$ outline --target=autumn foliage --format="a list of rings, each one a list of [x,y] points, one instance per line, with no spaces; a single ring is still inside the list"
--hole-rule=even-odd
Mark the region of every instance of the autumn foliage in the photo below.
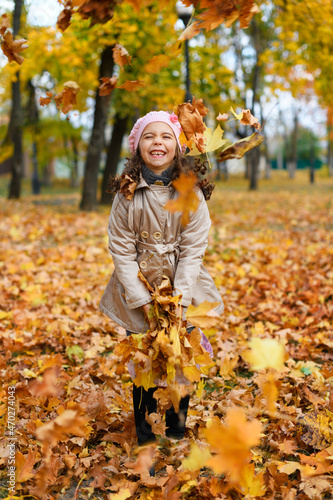
[[[163,437],[165,423],[160,412],[151,416],[152,425],[159,436],[157,445],[140,451],[136,446],[131,397],[131,382],[126,367],[114,350],[125,338],[123,330],[98,311],[97,305],[112,270],[106,239],[107,212],[84,215],[65,202],[55,207],[30,203],[3,203],[1,209],[1,271],[3,279],[0,294],[2,386],[1,391],[1,468],[6,464],[6,415],[7,387],[15,385],[17,397],[17,493],[48,499],[63,497],[62,488],[72,498],[86,498],[99,494],[114,498],[197,498],[211,500],[218,498],[308,499],[325,498],[332,490],[333,405],[332,388],[332,237],[329,224],[332,214],[329,195],[256,194],[255,198],[244,194],[215,191],[210,207],[213,224],[205,263],[225,301],[226,311],[219,320],[212,316],[203,328],[213,347],[215,364],[192,392],[185,439],[175,444]],[[207,318],[207,311],[188,311],[192,324]],[[148,477],[147,467],[154,459],[156,463],[156,477]]]

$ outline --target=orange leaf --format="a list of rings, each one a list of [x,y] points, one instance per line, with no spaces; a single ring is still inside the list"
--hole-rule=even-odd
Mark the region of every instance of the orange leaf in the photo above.
[[[167,67],[170,61],[170,56],[164,54],[160,54],[160,55],[153,56],[148,63],[146,63],[144,67],[144,71],[151,74],[158,73],[163,67]]]
[[[1,44],[1,47],[5,56],[7,57],[10,62],[15,60],[19,64],[23,64],[24,57],[17,55],[28,47],[27,43],[26,45],[27,40],[25,39],[13,40],[13,36],[10,31],[6,31],[3,36],[3,40]]]
[[[99,94],[100,96],[104,96],[108,95],[115,89],[117,84],[118,78],[117,76],[114,76],[110,78],[108,77],[101,77],[102,83],[99,87]]]
[[[58,111],[62,105],[61,111],[65,114],[72,110],[74,105],[76,105],[76,97],[77,93],[81,90],[79,86],[75,81],[69,81],[64,84],[64,89],[58,94],[54,98]]]
[[[172,200],[168,201],[164,208],[168,209],[171,213],[178,212],[182,212],[182,223],[185,227],[189,221],[190,212],[195,212],[198,206],[199,200],[194,190],[195,185],[197,180],[196,176],[191,172],[189,175],[181,174],[179,178],[175,180],[172,184],[179,194],[179,196],[176,200]]]
[[[262,424],[257,420],[247,422],[245,414],[241,409],[235,408],[231,408],[227,410],[225,422],[223,425],[216,417],[210,426],[206,428],[205,433],[208,441],[212,448],[216,450],[216,454],[208,463],[218,474],[223,473],[229,473],[233,482],[239,483],[244,469],[250,461],[252,457],[251,448],[259,444],[262,430]]]
[[[127,81],[122,84],[116,88],[123,89],[129,91],[133,91],[140,87],[144,86],[145,84],[145,82],[141,80],[137,80],[133,81]]]
[[[5,32],[10,26],[9,18],[8,18],[7,14],[3,14],[0,19],[0,35],[3,36]]]
[[[114,62],[122,68],[123,68],[124,65],[128,65],[131,61],[131,57],[126,49],[122,45],[118,44],[117,43],[113,49],[113,56]]]
[[[50,103],[52,99],[53,95],[51,92],[47,92],[47,97],[43,97],[41,96],[39,100],[40,105],[42,106],[50,104]]]
[[[20,451],[16,450],[16,459],[15,463],[16,469],[16,482],[23,482],[27,481],[33,477],[34,475],[33,471],[33,467],[36,461],[37,461],[36,457],[37,453],[35,450],[30,449],[27,455],[23,455]]]

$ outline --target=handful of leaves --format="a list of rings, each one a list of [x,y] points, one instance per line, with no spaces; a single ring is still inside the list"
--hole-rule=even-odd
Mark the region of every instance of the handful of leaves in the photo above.
[[[159,408],[163,411],[173,405],[178,412],[180,399],[191,392],[193,388],[192,384],[200,381],[201,373],[207,373],[213,362],[209,353],[201,344],[202,334],[198,327],[188,334],[185,328],[180,328],[181,318],[177,317],[176,310],[182,295],[172,296],[172,286],[168,277],[164,276],[161,284],[153,289],[139,271],[139,277],[145,282],[152,294],[151,317],[156,323],[155,329],[142,334],[134,334],[124,339],[116,346],[115,354],[120,357],[123,363],[129,362],[134,363],[135,374],[134,383],[138,386],[142,386],[147,390],[152,387],[160,386],[154,396],[157,400]],[[218,304],[212,303],[207,306],[210,311]]]

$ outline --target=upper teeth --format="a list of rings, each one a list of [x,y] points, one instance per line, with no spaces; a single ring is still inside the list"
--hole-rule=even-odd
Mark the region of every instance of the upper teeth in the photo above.
[[[161,156],[165,154],[162,152],[153,151],[151,154],[157,155]]]

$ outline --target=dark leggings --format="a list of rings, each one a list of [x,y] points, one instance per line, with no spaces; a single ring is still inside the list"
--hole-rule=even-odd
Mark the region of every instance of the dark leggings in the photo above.
[[[133,383],[133,400],[135,423],[138,440],[139,445],[145,444],[149,442],[155,441],[155,436],[152,431],[150,424],[145,419],[146,410],[148,414],[156,412],[157,406],[157,402],[153,395],[157,388],[151,388],[147,391],[141,386],[137,386]],[[166,435],[173,438],[180,439],[184,438],[185,429],[185,425],[189,402],[189,395],[180,400],[179,409],[178,413],[176,413],[173,406],[166,411]]]
[[[150,425],[145,418],[146,411],[149,413],[155,413],[157,409],[157,402],[153,395],[157,388],[151,388],[147,391],[141,386],[137,386],[133,383],[133,403],[136,429],[138,440],[138,444],[142,445],[156,440]],[[190,398],[189,395],[180,400],[179,409],[178,413],[176,413],[173,406],[166,411],[166,436],[177,439],[181,439],[184,437],[186,420]],[[127,331],[127,335],[131,335],[131,332]],[[193,327],[188,329],[188,331],[193,329]]]

